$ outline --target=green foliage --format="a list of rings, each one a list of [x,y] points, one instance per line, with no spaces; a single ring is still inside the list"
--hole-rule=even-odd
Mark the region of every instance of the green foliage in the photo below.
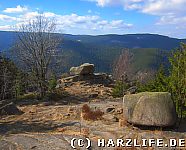
[[[56,78],[55,74],[52,74],[50,79],[48,83],[48,88],[50,92],[53,92],[55,89],[57,85],[57,76]]]
[[[137,48],[135,49],[131,49],[131,51],[134,55],[133,61],[134,60],[132,63],[132,67],[135,73],[136,72],[140,70],[149,69],[153,67],[154,68],[158,67],[158,58],[159,59],[161,59],[160,54],[159,55],[160,51],[160,50],[153,48]],[[159,61],[163,61],[161,60],[159,60]]]
[[[16,75],[15,82],[14,80],[14,85],[15,97],[17,98],[25,93],[26,89],[26,80],[27,80],[24,73],[20,71],[18,71]]]
[[[161,65],[156,75],[154,80],[149,81],[148,83],[144,85],[140,84],[138,84],[138,92],[143,92],[147,91],[154,92],[164,92],[168,91],[168,85],[167,85],[169,81],[169,79],[166,75],[165,71],[162,65]]]
[[[14,63],[8,59],[0,56],[0,100],[13,98],[14,96],[14,85],[16,77],[17,72],[18,70]]]
[[[169,81],[170,81],[168,85],[169,85],[169,89],[172,94],[172,96],[176,104],[177,112],[182,115],[182,110],[186,105],[186,44],[182,43],[179,49],[177,49],[174,53],[173,51],[172,57],[169,58],[169,60],[171,64],[171,70],[170,68],[171,73],[169,77]]]
[[[67,92],[62,89],[55,89],[51,92],[46,92],[48,93],[44,96],[46,97],[43,97],[43,100],[53,101],[57,101],[56,102],[61,100],[65,97],[69,96],[68,92]]]
[[[178,114],[182,119],[182,114],[185,112],[183,112],[186,106],[186,44],[182,43],[180,47],[181,48],[176,49],[169,58],[169,61],[171,66],[168,75],[166,75],[164,68],[161,66],[155,78],[155,79],[144,85],[139,85],[138,92],[148,91],[155,92],[161,92],[166,91],[170,92],[174,101],[176,105],[176,109]]]
[[[0,100],[7,99],[18,98],[19,96],[24,94],[26,90],[26,80],[29,80],[25,78],[26,76],[12,61],[4,57],[0,56],[0,92]]]
[[[33,100],[38,98],[40,96],[36,93],[30,93],[26,94],[20,95],[17,97],[17,100]]]
[[[118,97],[122,97],[125,90],[129,88],[129,86],[125,83],[120,82],[122,81],[117,81],[114,88],[113,87],[112,95],[114,98]]]

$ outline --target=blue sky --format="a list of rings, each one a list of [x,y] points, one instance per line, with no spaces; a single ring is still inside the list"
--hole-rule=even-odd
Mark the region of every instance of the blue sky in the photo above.
[[[182,38],[186,38],[186,32],[184,32],[186,28],[186,0],[7,0],[0,2],[0,30],[4,30],[7,31],[11,30],[15,30],[17,26],[32,19],[41,13],[42,13],[47,17],[55,18],[57,23],[57,32],[73,34],[90,34],[92,35],[109,34],[152,33],[166,35],[173,37]]]

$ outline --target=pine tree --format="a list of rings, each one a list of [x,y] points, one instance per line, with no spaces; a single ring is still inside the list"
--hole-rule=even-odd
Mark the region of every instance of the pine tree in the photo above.
[[[173,51],[172,57],[169,58],[169,60],[171,64],[170,74],[169,79],[169,91],[171,92],[173,99],[175,102],[177,111],[181,118],[182,118],[182,114],[183,110],[186,105],[186,44],[182,43],[179,49],[177,49],[174,53]]]
[[[48,84],[49,91],[52,92],[53,92],[57,85],[57,78],[55,74],[52,74]]]
[[[168,75],[166,75],[164,68],[161,66],[154,80],[152,81],[151,81],[145,85],[140,85],[138,89],[140,93],[141,92],[145,91],[160,92],[170,92],[172,96],[172,98],[176,106],[176,109],[179,116],[182,120],[183,115],[183,111],[185,111],[186,109],[186,44],[182,43],[179,48],[173,51],[171,56],[169,58],[170,65],[170,69]]]

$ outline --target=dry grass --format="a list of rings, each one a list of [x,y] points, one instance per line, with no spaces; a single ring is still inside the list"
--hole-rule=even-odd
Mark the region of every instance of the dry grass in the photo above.
[[[127,121],[123,116],[120,120],[119,118],[119,127],[124,127],[129,125]]]
[[[64,132],[68,129],[64,128],[57,128],[57,131],[60,132]]]
[[[84,120],[93,120],[93,121],[102,119],[102,117],[104,113],[100,110],[99,109],[94,111],[92,111],[90,107],[86,104],[85,103],[82,107],[82,111],[81,116]]]
[[[86,137],[90,134],[90,129],[88,128],[82,128],[81,130],[81,134]]]
[[[27,93],[29,94],[25,94],[18,97],[17,100],[29,100],[27,99],[31,100],[36,99],[38,98],[38,94],[36,93]]]
[[[154,130],[153,133],[157,135],[163,136],[164,132],[161,130]]]
[[[53,113],[55,114],[51,114],[51,119],[54,120],[61,120],[65,119],[63,114],[57,113]]]

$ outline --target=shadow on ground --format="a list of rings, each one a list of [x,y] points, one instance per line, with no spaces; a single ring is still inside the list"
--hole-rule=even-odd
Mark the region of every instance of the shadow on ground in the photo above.
[[[146,126],[134,125],[130,124],[133,126],[138,128],[142,130],[146,130],[157,131],[155,130],[164,131],[181,132],[180,133],[186,132],[186,118],[184,118],[180,123],[178,122],[173,126],[168,127],[164,127],[150,126]]]
[[[46,123],[33,122],[29,123],[25,121],[19,121],[15,122],[12,122],[0,123],[0,135],[13,134],[23,133],[30,132],[47,132],[52,131],[58,128],[61,128],[69,126],[73,126],[77,124],[79,127],[80,125],[80,123],[75,121],[71,121],[59,124],[54,124],[46,122]]]
[[[35,105],[42,104],[46,106],[55,105],[65,105],[76,104],[80,104],[86,102],[90,101],[89,100],[87,97],[81,96],[67,94],[69,95],[58,98],[55,98],[55,94],[54,96],[52,96],[42,99],[27,99],[15,100],[13,101],[16,105],[21,106]]]
[[[186,118],[182,120],[178,128],[178,132],[186,132]]]

